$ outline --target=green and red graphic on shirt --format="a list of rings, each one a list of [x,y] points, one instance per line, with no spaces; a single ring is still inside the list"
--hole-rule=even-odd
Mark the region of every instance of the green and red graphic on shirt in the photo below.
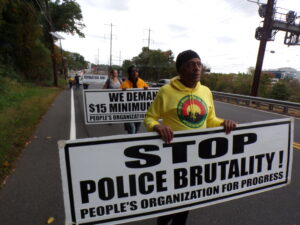
[[[200,97],[192,95],[189,95],[185,96],[181,99],[180,100],[177,107],[177,113],[180,120],[183,123],[187,126],[191,128],[197,128],[201,127],[206,119],[208,111],[207,108],[206,104]]]

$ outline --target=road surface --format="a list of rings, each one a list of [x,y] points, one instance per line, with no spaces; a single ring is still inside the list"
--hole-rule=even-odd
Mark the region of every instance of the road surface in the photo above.
[[[70,135],[71,90],[65,90],[60,94],[43,119],[37,129],[30,144],[25,148],[16,165],[16,170],[7,178],[5,186],[0,191],[0,225],[37,225],[46,224],[50,217],[54,218],[53,224],[64,225],[64,211],[57,144],[57,140],[68,140]],[[239,199],[191,211],[187,221],[188,225],[258,225],[300,225],[300,150],[295,148],[291,184],[286,187]],[[81,90],[74,90],[75,121],[76,127],[75,133],[77,138],[98,137],[119,134],[126,134],[122,124],[102,125],[92,125],[86,126],[84,123]],[[234,120],[241,123],[267,120],[286,117],[281,115],[223,103],[216,102],[216,109],[218,116]],[[126,225],[156,225],[156,219],[148,219],[148,220],[126,223]],[[295,118],[295,142],[300,142],[300,120]],[[140,132],[144,132],[146,128],[142,127]]]

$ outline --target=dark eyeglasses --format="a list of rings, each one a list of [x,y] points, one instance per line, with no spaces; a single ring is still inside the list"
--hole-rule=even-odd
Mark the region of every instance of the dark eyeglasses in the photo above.
[[[199,67],[199,69],[202,65],[202,63],[200,62],[187,62],[186,65],[188,68],[192,68]]]

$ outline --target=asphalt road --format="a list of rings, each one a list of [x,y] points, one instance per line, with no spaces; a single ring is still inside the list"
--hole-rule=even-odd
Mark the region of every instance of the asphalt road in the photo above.
[[[17,163],[15,172],[6,180],[6,184],[0,191],[0,225],[37,225],[46,224],[50,217],[54,218],[53,224],[64,225],[64,211],[58,154],[57,140],[69,139],[70,131],[70,90],[65,90],[58,97],[45,116],[38,127],[30,143],[25,149]],[[258,225],[300,225],[300,175],[299,170],[300,151],[295,148],[291,184],[286,187],[239,199],[191,211],[187,221],[189,225]],[[74,91],[76,118],[76,138],[97,137],[119,134],[125,134],[122,124],[102,125],[84,125],[82,106],[82,95],[80,91]],[[218,116],[234,120],[240,123],[267,120],[285,117],[282,115],[216,102],[216,109]],[[294,141],[300,143],[300,119],[295,119]],[[126,225],[155,225],[155,218],[146,220],[128,223]],[[143,126],[139,132],[146,132]]]

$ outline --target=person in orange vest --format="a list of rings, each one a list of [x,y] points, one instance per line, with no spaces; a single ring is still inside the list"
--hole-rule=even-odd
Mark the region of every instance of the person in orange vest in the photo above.
[[[120,87],[123,90],[125,90],[129,88],[141,88],[148,89],[148,85],[144,80],[139,77],[139,71],[137,67],[133,65],[127,69],[128,77],[128,79],[123,82],[122,83]],[[124,123],[124,127],[128,134],[133,134],[137,133],[140,127],[141,123],[142,122],[132,122],[130,123]]]

